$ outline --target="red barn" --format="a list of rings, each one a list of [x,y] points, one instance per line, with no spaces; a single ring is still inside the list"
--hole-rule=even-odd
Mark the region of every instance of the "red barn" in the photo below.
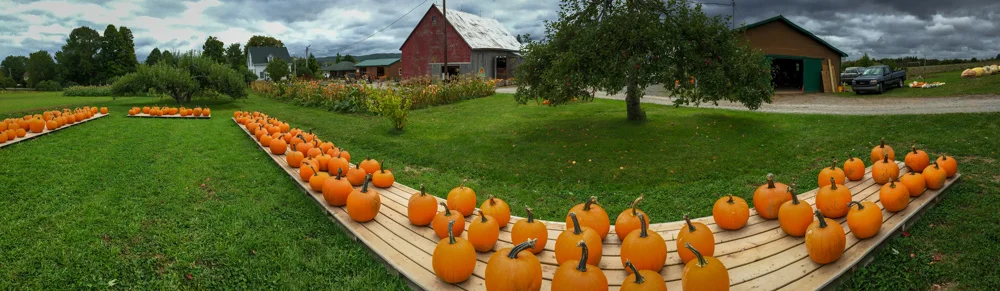
[[[507,79],[513,77],[513,71],[519,62],[520,43],[498,21],[455,10],[447,10],[447,22],[443,19],[441,10],[433,4],[401,46],[402,56],[402,79],[429,75],[438,76],[443,73],[444,49],[444,31],[447,24],[448,65],[450,74],[482,74],[489,78]]]

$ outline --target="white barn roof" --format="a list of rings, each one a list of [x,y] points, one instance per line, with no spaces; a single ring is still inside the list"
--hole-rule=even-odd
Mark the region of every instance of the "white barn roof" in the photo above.
[[[520,51],[521,45],[516,39],[501,23],[494,19],[490,19],[467,13],[455,10],[448,10],[446,17],[448,21],[469,45],[473,49],[495,49],[513,51]],[[434,8],[440,10],[435,4]]]

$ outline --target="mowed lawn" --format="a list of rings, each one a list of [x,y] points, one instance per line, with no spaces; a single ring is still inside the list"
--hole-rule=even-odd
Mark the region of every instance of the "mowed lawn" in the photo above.
[[[27,111],[30,112],[50,110],[56,107],[62,108],[68,106],[81,106],[97,103],[112,101],[112,97],[68,97],[62,96],[61,92],[8,92],[0,95],[0,117],[7,113]],[[127,100],[132,98],[123,98]]]
[[[859,95],[852,92],[847,92],[835,93],[840,96],[868,98],[873,97],[953,97],[962,96],[985,95],[997,96],[1000,95],[1000,75],[996,74],[974,78],[961,78],[961,70],[957,71],[953,71],[933,73],[924,75],[922,79],[918,79],[916,75],[909,74],[903,88],[896,88],[888,89],[885,93],[881,94],[867,93]],[[930,83],[935,82],[942,82],[947,84],[936,88],[909,88],[909,84],[914,81]]]
[[[270,288],[402,289],[406,286],[377,262],[359,243],[352,242],[228,119],[234,110],[260,110],[302,128],[309,128],[351,152],[355,162],[368,155],[388,162],[400,183],[412,186],[426,185],[429,192],[442,197],[465,178],[482,199],[490,193],[509,201],[516,215],[523,215],[523,206],[531,206],[541,219],[562,220],[569,207],[595,194],[613,218],[637,195],[647,195],[642,207],[655,222],[678,221],[686,211],[697,217],[710,215],[713,201],[726,193],[749,199],[767,172],[776,174],[780,182],[796,182],[802,190],[816,188],[816,174],[833,156],[842,161],[846,152],[867,159],[872,143],[885,136],[900,157],[912,143],[936,156],[945,153],[959,158],[963,180],[950,188],[941,203],[908,230],[909,236],[893,239],[872,264],[863,269],[844,286],[855,289],[924,289],[936,284],[973,289],[994,289],[1000,282],[992,270],[1000,268],[1000,222],[994,215],[1000,204],[1000,171],[996,159],[1000,114],[959,114],[916,116],[836,116],[771,114],[645,105],[650,121],[640,124],[625,122],[623,102],[607,100],[556,107],[516,105],[508,94],[415,111],[404,133],[393,132],[383,119],[294,106],[258,97],[229,103],[207,101],[216,117],[210,120],[129,119],[123,116],[129,107],[150,102],[141,98],[108,102],[114,116],[0,150],[0,189],[10,189],[0,204],[0,277],[0,288],[102,287],[111,281],[124,288]]]

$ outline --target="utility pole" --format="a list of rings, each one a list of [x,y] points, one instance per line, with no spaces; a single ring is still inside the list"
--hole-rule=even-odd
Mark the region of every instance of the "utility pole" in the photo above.
[[[307,45],[306,49],[305,50],[305,58],[306,62],[305,62],[307,70],[308,68],[309,70],[309,49],[311,45]],[[315,74],[315,72],[311,72],[314,74]]]
[[[725,3],[719,3],[707,2],[701,3],[699,4],[706,5],[727,6],[731,6],[732,8],[731,21],[731,29],[735,29],[735,24],[736,16],[735,18],[736,5],[735,0],[731,0],[731,2],[727,4]]]
[[[444,47],[443,51],[444,53],[443,60],[443,64],[444,80],[447,80],[449,77],[448,67],[447,44],[447,30],[448,24],[446,14],[446,0],[443,0],[443,7],[442,11],[443,17],[443,25]]]

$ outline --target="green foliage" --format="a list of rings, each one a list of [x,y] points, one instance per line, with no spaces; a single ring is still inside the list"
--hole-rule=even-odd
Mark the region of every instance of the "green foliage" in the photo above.
[[[117,59],[124,69],[126,73],[136,71],[139,63],[134,49],[134,41],[132,31],[124,26],[119,27],[119,34],[122,40],[119,48],[117,52],[118,54]]]
[[[41,50],[29,55],[27,66],[27,72],[29,76],[28,85],[31,87],[35,87],[44,81],[53,80],[57,79],[57,66],[50,54],[47,51]]]
[[[311,73],[311,76],[316,77],[319,75],[320,65],[316,58],[312,55],[314,54],[310,54],[309,53],[307,66]]]
[[[177,57],[172,53],[168,50],[164,50],[158,63],[156,64],[162,63],[173,66],[177,64]]]
[[[373,90],[369,95],[372,101],[368,103],[369,111],[382,116],[389,120],[393,125],[394,129],[401,130],[405,127],[407,119],[412,103],[410,99],[403,96],[402,90],[390,87],[385,89]]]
[[[189,52],[182,57],[177,66],[172,66],[162,63],[152,66],[141,66],[137,72],[123,76],[111,86],[111,96],[132,96],[145,94],[151,91],[169,95],[179,103],[188,102],[196,95],[213,96],[217,94],[226,95],[234,99],[243,98],[247,96],[245,79],[241,74],[225,65]]]
[[[115,76],[121,76],[128,72],[119,57],[120,51],[124,45],[124,41],[121,36],[118,29],[113,25],[109,24],[105,30],[102,39],[101,49],[97,56],[97,60],[101,65],[97,75],[100,80],[105,81]]]
[[[284,44],[279,40],[275,38],[268,36],[255,35],[250,38],[246,44],[243,49],[243,54],[247,56],[247,47],[284,47]]]
[[[60,83],[56,81],[52,80],[47,80],[39,82],[35,85],[35,89],[38,91],[58,91],[62,90],[62,87]]]
[[[335,57],[334,64],[339,63],[342,61],[342,57],[340,53],[338,52]],[[1000,56],[999,54],[998,56]]]
[[[312,77],[313,73],[310,69],[307,64],[307,59],[301,58],[293,58],[295,64],[293,67],[294,72],[296,77],[301,77],[305,76],[308,77]]]
[[[563,0],[558,21],[547,23],[545,41],[531,41],[525,50],[524,61],[515,73],[519,88],[514,98],[522,104],[530,100],[549,99],[552,105],[564,104],[574,98],[586,96],[588,91],[599,90],[614,94],[624,90],[626,94],[627,119],[632,120],[645,120],[639,100],[648,86],[659,83],[673,90],[676,104],[703,103],[724,100],[739,102],[752,109],[759,108],[763,102],[770,102],[773,89],[770,85],[769,63],[761,52],[753,50],[727,27],[728,19],[706,16],[699,6],[685,0],[660,1],[656,0],[613,1]],[[687,80],[692,76],[697,80],[696,84],[674,80]]]
[[[8,74],[17,84],[26,85],[25,81],[23,80],[23,76],[27,70],[28,57],[22,56],[7,56],[0,64],[0,68],[3,72]]]
[[[234,43],[227,47],[226,52],[226,58],[230,67],[234,69],[247,68],[247,61],[245,56],[242,51],[239,43]]]
[[[338,63],[341,61],[349,61],[353,63],[357,63],[358,62],[355,57],[349,54],[343,56]]]
[[[101,48],[101,36],[97,31],[85,26],[73,29],[69,36],[66,43],[62,47],[62,51],[56,53],[56,58],[60,66],[65,69],[63,77],[66,81],[70,81],[79,84],[91,84],[97,81],[95,77],[98,73],[100,65],[95,58],[98,52]]]
[[[7,76],[6,72],[0,71],[0,89],[15,88],[17,84],[16,83],[10,76]]]
[[[246,66],[242,66],[237,69],[237,70],[243,77],[244,82],[248,84],[252,83],[258,79],[258,75],[249,70]]]
[[[270,62],[269,62],[265,69],[266,74],[268,79],[273,80],[280,81],[286,77],[290,74],[288,65],[285,61],[280,58],[275,58]]]
[[[853,63],[853,66],[864,67],[876,66],[875,65],[877,64],[866,54],[868,53],[864,53],[862,57],[858,60]]]
[[[162,53],[161,52],[158,48],[154,48],[147,57],[145,61],[145,65],[151,66],[156,64],[160,61]]]
[[[71,86],[63,89],[63,96],[74,97],[93,97],[108,96],[112,96],[112,91],[111,86]]]
[[[227,63],[227,60],[224,54],[225,52],[224,43],[220,41],[214,36],[209,36],[206,40],[202,48],[202,57],[204,57],[219,63]]]

